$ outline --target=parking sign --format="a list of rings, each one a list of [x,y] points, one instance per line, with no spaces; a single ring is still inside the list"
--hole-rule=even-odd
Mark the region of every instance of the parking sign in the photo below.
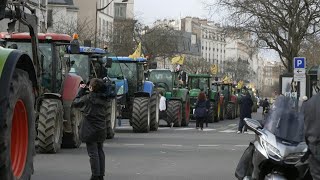
[[[294,68],[297,69],[305,69],[305,64],[306,60],[305,62],[305,57],[295,57],[294,60]]]

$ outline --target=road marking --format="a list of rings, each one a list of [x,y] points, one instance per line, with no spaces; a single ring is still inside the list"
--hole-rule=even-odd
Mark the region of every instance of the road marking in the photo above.
[[[228,130],[220,131],[218,132],[229,133],[233,133],[237,131],[233,130],[227,129]]]
[[[172,129],[169,127],[159,127],[159,129]]]
[[[248,147],[248,145],[235,145],[233,146],[240,147]]]
[[[228,126],[234,127],[238,125],[236,124],[229,124]]]
[[[217,129],[205,129],[207,128],[203,129],[203,131],[215,131]]]
[[[177,130],[191,130],[196,128],[177,128],[179,129],[174,129]]]
[[[182,145],[170,144],[162,144],[162,146],[171,147],[182,147]]]
[[[122,145],[129,146],[144,146],[146,144],[124,144]]]
[[[219,145],[198,145],[198,147],[217,147],[221,145]]]

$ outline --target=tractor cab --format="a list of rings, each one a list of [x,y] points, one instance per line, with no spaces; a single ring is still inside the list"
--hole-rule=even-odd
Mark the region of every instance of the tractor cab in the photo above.
[[[59,93],[61,90],[64,77],[63,70],[65,68],[65,64],[63,62],[63,57],[66,51],[66,45],[70,45],[70,43],[73,39],[69,35],[63,34],[48,33],[44,34],[39,32],[38,36],[39,46],[39,52],[40,66],[38,70],[38,76],[41,76],[41,85],[45,92],[55,93]],[[0,39],[4,39],[4,43],[7,48],[16,49],[20,50],[27,53],[32,57],[32,49],[31,36],[27,33],[14,33],[10,34],[3,31],[0,35]]]
[[[152,82],[154,83],[156,89],[157,89],[160,91],[164,92],[165,97],[168,99],[168,98],[172,97],[173,92],[174,88],[174,84],[175,78],[174,73],[167,69],[158,69],[154,70],[150,69],[147,74],[148,78],[147,79]]]
[[[80,52],[77,54],[70,54],[69,56],[70,64],[70,68],[69,72],[72,73],[76,74],[82,77],[83,81],[87,83],[92,78],[101,78],[106,77],[106,70],[104,65],[106,62],[106,58],[104,61],[104,58],[107,53],[105,50],[98,48],[87,47],[81,46],[80,48]],[[70,48],[67,49],[70,50]]]

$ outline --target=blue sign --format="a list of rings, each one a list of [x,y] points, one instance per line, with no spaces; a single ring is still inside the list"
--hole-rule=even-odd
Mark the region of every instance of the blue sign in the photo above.
[[[305,57],[295,57],[294,60],[294,68],[296,69],[303,68],[304,70],[306,63],[306,61]]]

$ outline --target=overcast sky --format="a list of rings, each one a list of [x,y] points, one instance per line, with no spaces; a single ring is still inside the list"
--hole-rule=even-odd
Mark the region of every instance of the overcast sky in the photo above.
[[[203,4],[204,0],[134,0],[135,12],[135,14],[136,18],[146,24],[150,24],[154,22],[155,20],[160,19],[179,19],[180,17],[191,16],[197,17],[206,18],[208,17],[208,13],[205,9]]]

